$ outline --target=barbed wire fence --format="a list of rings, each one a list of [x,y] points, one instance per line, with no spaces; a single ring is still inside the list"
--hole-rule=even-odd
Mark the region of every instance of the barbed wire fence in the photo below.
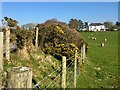
[[[50,73],[45,77],[41,80],[35,85],[32,87],[34,88],[38,86],[50,76],[54,74],[56,72],[61,69],[62,65],[64,62],[62,64],[61,62],[61,64],[57,69]],[[71,57],[65,61],[66,62],[73,58],[75,56],[73,56]]]
[[[38,86],[41,88],[42,89],[52,88],[76,88],[76,85],[77,79],[80,75],[81,70],[80,69],[81,61],[83,61],[79,59],[84,59],[79,57],[82,57],[77,55],[76,56],[77,51],[74,53],[76,54],[67,59],[65,59],[65,61],[61,63],[61,65],[55,70],[51,73],[49,74],[41,80],[36,84],[32,87],[35,88]],[[43,85],[40,85],[44,83],[42,82],[49,78],[49,76],[50,76],[58,70],[61,69],[60,71],[52,81],[53,82],[49,82],[49,83],[44,86],[46,87],[40,87],[41,86]],[[66,80],[64,81],[60,80],[63,78],[63,76],[62,78],[62,73],[64,73],[64,69],[66,71],[65,74],[66,76],[64,78]],[[66,68],[62,69],[62,67],[65,62],[66,64],[65,63]],[[63,83],[65,83],[65,86],[63,87],[62,84]],[[75,69],[75,65],[76,63],[76,67]],[[82,52],[77,52],[80,53]],[[63,57],[65,57],[64,55]]]
[[[64,63],[62,58],[61,63],[61,65],[56,69],[52,72],[50,73],[36,84],[31,87],[34,88],[39,87],[40,89],[55,88],[76,88],[76,81],[77,79],[80,75],[81,69],[80,71],[81,67],[81,64],[82,66],[81,61],[82,63],[85,58],[85,45],[84,43],[82,48],[81,46],[81,52],[77,52],[77,51],[76,49],[75,54],[68,59],[67,60],[65,56],[61,56],[64,57],[65,57]],[[45,81],[50,78],[48,77],[50,76],[57,72],[58,70],[59,72],[52,81],[51,83],[51,80],[48,80],[49,83],[47,85]],[[45,85],[43,88],[42,84],[45,83]],[[7,50],[6,51],[7,53]]]
[[[56,77],[54,80],[48,84],[46,88],[48,88],[49,86],[50,88],[60,88],[60,74],[62,74],[62,71]],[[70,68],[70,65],[72,65],[73,64],[73,61],[67,65],[67,67],[65,69],[68,70]],[[57,81],[55,81],[58,78],[58,80]],[[50,87],[50,84],[52,87]],[[61,81],[61,83],[63,82]],[[58,84],[59,84],[59,85]],[[59,87],[58,87],[59,86]]]

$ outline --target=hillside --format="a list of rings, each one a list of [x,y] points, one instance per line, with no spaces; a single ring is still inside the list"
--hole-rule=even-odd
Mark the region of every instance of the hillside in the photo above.
[[[50,55],[45,54],[40,50],[36,50],[29,52],[29,59],[23,57],[25,56],[24,54],[15,52],[11,53],[11,60],[10,62],[6,62],[8,61],[4,59],[5,63],[4,61],[4,70],[5,71],[10,67],[14,67],[23,66],[31,67],[33,72],[33,86],[36,82],[37,83],[45,77],[50,73],[54,71],[54,70],[60,66],[60,61],[56,60],[55,58]],[[60,69],[58,69],[58,71],[54,73],[50,76],[41,82],[41,83],[43,83],[38,86],[44,88],[46,84],[50,83],[54,77],[58,74]],[[4,85],[6,80],[4,80],[5,78],[6,72],[5,72],[4,72],[3,76],[4,76],[3,81],[4,81]]]

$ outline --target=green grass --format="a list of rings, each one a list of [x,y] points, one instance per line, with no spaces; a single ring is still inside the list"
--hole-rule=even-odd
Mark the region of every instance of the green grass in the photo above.
[[[45,54],[38,50],[39,51],[33,51],[29,53],[30,57],[30,59],[26,60],[28,59],[21,58],[23,57],[16,52],[12,53],[11,54],[11,59],[10,63],[6,62],[8,61],[4,59],[4,68],[3,79],[2,77],[3,81],[3,87],[5,84],[5,79],[6,81],[5,76],[6,70],[11,67],[26,66],[24,67],[28,66],[26,67],[31,67],[33,72],[33,79],[37,82],[41,81],[41,82],[41,84],[39,86],[43,88],[51,82],[52,82],[52,79],[50,78],[55,78],[58,74],[58,72],[53,73],[53,74],[45,79],[44,78],[49,74],[55,70],[57,67],[59,72],[60,70],[59,65],[60,67],[60,62],[50,55]],[[42,81],[40,80],[44,80]],[[34,84],[33,85],[34,87]]]
[[[81,35],[87,43],[88,43],[89,47],[86,60],[84,64],[83,71],[82,73],[77,80],[77,88],[111,88],[118,87],[118,32],[80,32]],[[45,77],[50,73],[52,72],[61,65],[60,62],[53,57],[51,56],[52,57],[51,60],[48,60],[48,55],[46,55],[40,51],[38,50],[39,51],[34,51],[30,53],[30,59],[28,60],[24,59],[20,56],[23,56],[16,53],[11,53],[11,63],[7,64],[9,63],[5,60],[4,61],[4,73],[5,75],[5,71],[10,67],[21,66],[28,66],[32,68],[33,72],[33,80],[34,78],[37,82],[41,80]],[[51,82],[54,81],[50,78],[55,78],[59,73],[60,70],[57,71],[59,72],[56,72],[51,76],[43,81],[40,86],[43,88]],[[68,70],[67,73],[67,87],[74,87],[73,82],[73,74],[70,74],[70,70]],[[97,72],[95,69],[95,67],[100,67],[101,69],[101,71]],[[103,41],[105,44],[105,47],[100,47],[100,46]],[[96,37],[96,40],[93,40],[88,37],[94,37],[92,36]],[[55,80],[56,86],[59,87],[59,82],[56,83],[56,81]],[[4,74],[3,78],[4,84],[5,82],[5,76]],[[107,41],[105,42],[104,39],[107,38]],[[57,79],[57,81],[61,81],[58,79]],[[51,85],[50,87],[52,87]]]
[[[118,32],[80,32],[81,35],[87,43],[88,43],[89,47],[87,55],[87,59],[84,66],[83,71],[83,75],[80,75],[79,79],[77,81],[77,87],[80,88],[111,88],[118,87]],[[94,67],[100,67],[101,69],[102,70],[97,73]],[[105,45],[105,47],[100,47],[100,46],[102,42],[106,44]],[[92,37],[96,37],[96,40],[93,40],[89,38]],[[107,38],[107,41],[105,42],[104,39]]]

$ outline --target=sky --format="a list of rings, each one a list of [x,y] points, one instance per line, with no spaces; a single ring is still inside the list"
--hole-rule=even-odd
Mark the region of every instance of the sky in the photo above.
[[[119,0],[0,0],[3,2],[119,2]]]
[[[14,19],[18,21],[20,26],[21,25],[28,23],[42,23],[49,19],[55,18],[59,20],[60,21],[68,23],[71,18],[74,18],[79,19],[85,22],[87,21],[91,23],[92,22],[99,22],[103,23],[105,21],[110,21],[114,22],[118,21],[118,2],[2,2],[2,18],[6,16]]]

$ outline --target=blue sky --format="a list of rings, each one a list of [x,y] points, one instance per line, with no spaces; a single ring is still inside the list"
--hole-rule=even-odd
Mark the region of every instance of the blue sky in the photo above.
[[[19,25],[21,25],[27,23],[41,23],[49,19],[55,18],[59,20],[64,22],[68,22],[71,18],[81,19],[82,21],[95,22],[100,22],[109,21],[116,22],[118,19],[118,3],[116,2],[2,2],[2,19],[5,15],[6,16],[10,17],[19,21]]]

